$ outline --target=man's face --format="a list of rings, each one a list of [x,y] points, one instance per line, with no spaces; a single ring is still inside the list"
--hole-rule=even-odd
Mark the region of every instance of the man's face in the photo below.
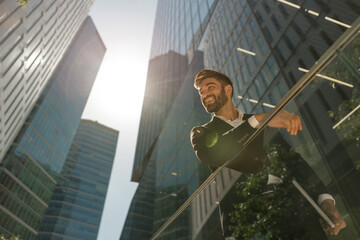
[[[212,112],[217,112],[225,105],[228,100],[228,98],[226,95],[224,87],[219,81],[214,78],[207,78],[201,82],[199,92],[201,99],[201,101],[203,105],[207,112],[211,113]]]

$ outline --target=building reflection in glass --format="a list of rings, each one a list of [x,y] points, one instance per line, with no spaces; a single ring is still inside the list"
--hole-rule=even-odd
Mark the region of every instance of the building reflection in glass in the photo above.
[[[171,50],[187,57],[186,76],[179,86],[177,96],[171,104],[165,121],[159,121],[159,127],[144,126],[139,134],[137,151],[143,151],[143,159],[136,159],[135,166],[143,160],[149,160],[148,164],[149,168],[145,170],[126,222],[122,236],[132,236],[124,234],[135,234],[139,222],[147,222],[147,236],[154,232],[186,201],[185,192],[190,196],[211,172],[203,164],[199,164],[190,148],[188,137],[191,127],[207,122],[210,116],[203,112],[197,93],[192,89],[193,81],[187,79],[197,73],[193,68],[196,50],[202,51],[204,56],[196,59],[204,68],[217,70],[229,76],[234,83],[234,101],[239,109],[246,113],[260,113],[270,111],[343,33],[348,29],[359,15],[358,4],[354,1],[270,1],[243,0],[239,1],[204,1],[200,0],[184,3],[175,1],[171,2],[160,1],[155,26],[152,50],[152,59]],[[353,85],[353,89],[357,89],[353,70],[339,71],[351,77],[347,79],[339,77],[331,67],[331,63],[288,107],[287,110],[300,115],[305,129],[296,138],[280,132],[286,143],[306,161],[312,170],[312,176],[316,175],[334,197],[338,208],[348,225],[338,238],[351,239],[358,237],[360,229],[356,184],[359,180],[359,174],[356,169],[357,153],[355,140],[349,145],[340,134],[339,130],[333,130],[333,126],[354,109],[356,104],[340,113],[338,109],[341,104],[353,98],[353,91],[348,86],[330,81],[330,77]],[[192,202],[191,206],[160,235],[160,239],[177,239],[186,236],[190,239],[222,239],[219,205],[238,203],[235,184],[246,177],[237,172],[226,169]],[[196,12],[203,3],[209,7],[211,14],[199,23]],[[155,211],[141,209],[140,202],[148,197]],[[153,145],[148,143],[150,138],[141,138],[155,129],[157,138]],[[342,51],[350,60],[349,54],[357,50],[349,50],[350,45]],[[172,13],[180,18],[169,21],[168,15]],[[358,62],[352,59],[353,69],[359,69]],[[153,121],[144,115],[141,122]],[[169,67],[164,67],[161,71],[169,71]],[[193,26],[201,26],[199,31],[194,31],[199,28]],[[186,41],[180,41],[183,35]],[[340,59],[340,53],[334,62]],[[192,38],[192,45],[188,40]]]

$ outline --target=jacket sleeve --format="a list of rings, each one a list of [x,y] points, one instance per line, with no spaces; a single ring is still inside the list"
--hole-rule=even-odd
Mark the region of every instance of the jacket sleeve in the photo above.
[[[196,155],[201,162],[208,164],[210,168],[219,167],[227,161],[233,159],[240,151],[248,138],[256,130],[249,125],[248,121],[246,121],[239,126],[228,131],[223,134],[221,134],[213,128],[205,126],[195,127],[191,130],[191,142]]]

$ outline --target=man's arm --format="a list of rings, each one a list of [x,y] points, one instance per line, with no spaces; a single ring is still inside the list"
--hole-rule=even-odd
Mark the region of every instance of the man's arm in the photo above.
[[[254,128],[250,126],[249,122],[245,121],[244,123],[228,132],[224,134],[220,134],[217,132],[206,127],[196,127],[191,130],[191,141],[195,152],[199,160],[202,161],[211,166],[219,166],[236,156],[242,146],[243,142],[239,143],[242,139],[248,138],[250,134],[254,132]],[[275,127],[286,128],[290,134],[296,135],[298,131],[302,129],[301,121],[299,116],[290,113],[284,110],[275,116],[269,124],[270,127]],[[260,122],[266,117],[266,113],[262,114],[254,115],[257,121]]]
[[[346,223],[339,212],[335,206],[335,205],[334,201],[330,199],[327,199],[323,201],[322,200],[321,207],[330,219],[334,222],[335,226],[334,228],[331,228],[328,224],[324,222],[324,227],[329,233],[333,235],[337,235],[340,231],[342,229],[346,227]]]
[[[324,222],[324,228],[331,234],[337,235],[340,231],[342,229],[346,227],[346,223],[340,214],[335,205],[335,203],[332,197],[326,197],[327,194],[319,194],[325,196],[319,203],[320,206],[331,220],[335,223],[335,228],[331,228],[328,224]],[[302,126],[301,121],[299,116],[290,113],[285,110],[283,110],[273,118],[268,125],[268,126],[276,128],[286,128],[288,132],[292,135],[297,135],[298,130],[302,130]],[[265,118],[267,114],[266,113],[255,115],[256,119],[260,122]],[[306,169],[303,165],[300,169]],[[307,168],[310,168],[309,165]]]
[[[288,132],[292,135],[297,135],[298,130],[302,130],[302,126],[301,121],[299,116],[288,112],[286,110],[282,110],[269,122],[268,126],[276,128],[286,128]],[[255,118],[260,122],[262,122],[265,117],[266,117],[267,113],[262,113],[264,114],[259,114],[255,115]]]

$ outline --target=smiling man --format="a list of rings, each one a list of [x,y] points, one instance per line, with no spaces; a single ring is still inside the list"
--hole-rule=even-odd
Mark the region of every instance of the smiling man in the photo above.
[[[219,72],[212,70],[202,70],[195,78],[194,86],[198,90],[202,104],[208,113],[213,113],[213,117],[211,121],[201,126],[194,127],[191,132],[191,140],[193,148],[199,160],[209,166],[212,171],[229,160],[234,159],[227,167],[245,173],[257,173],[267,168],[271,164],[264,149],[263,132],[255,139],[239,154],[243,144],[254,131],[259,124],[266,116],[266,114],[244,114],[240,110],[236,109],[232,101],[233,91],[233,85],[230,79],[225,75]],[[335,224],[335,229],[325,224],[324,227],[332,234],[337,235],[346,224],[335,206],[335,201],[332,196],[326,193],[326,189],[321,183],[318,187],[317,197],[318,203]],[[275,128],[284,128],[292,135],[296,135],[302,128],[300,117],[283,110],[271,120],[268,126]],[[304,185],[308,179],[307,172],[313,170],[302,160],[301,168],[294,171],[294,178]],[[268,184],[274,182],[281,183],[282,179],[269,173]],[[324,235],[322,239],[327,239]]]

